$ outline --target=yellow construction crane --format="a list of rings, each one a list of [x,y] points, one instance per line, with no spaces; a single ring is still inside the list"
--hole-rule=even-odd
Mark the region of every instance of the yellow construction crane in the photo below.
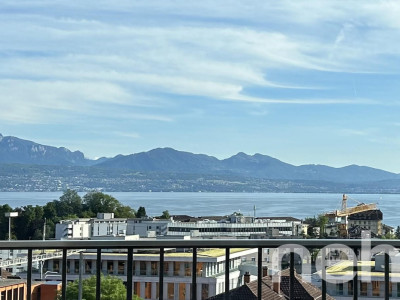
[[[353,207],[347,207],[347,195],[343,194],[341,210],[337,210],[335,211],[335,215],[339,217],[346,216],[357,213],[377,209],[377,207],[375,203],[366,204],[364,203],[359,203],[357,206]]]
[[[376,210],[377,208],[376,204],[374,203],[367,204],[358,202],[358,205],[353,207],[347,207],[347,198],[348,198],[346,194],[343,194],[341,209],[325,214],[329,217],[341,218],[341,222],[338,226],[340,237],[347,237],[348,233],[347,228],[347,218],[348,216],[353,214],[371,210]]]

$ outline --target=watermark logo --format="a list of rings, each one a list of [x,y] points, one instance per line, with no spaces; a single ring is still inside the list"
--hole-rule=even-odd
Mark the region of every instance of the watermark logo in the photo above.
[[[357,275],[359,280],[365,282],[370,282],[373,280],[377,280],[376,276],[382,277],[385,269],[385,255],[387,254],[392,261],[399,252],[396,248],[387,244],[382,244],[371,248],[370,231],[364,231],[361,240],[361,245],[356,254],[353,249],[346,245],[338,243],[333,243],[322,248],[314,256],[316,270],[324,281],[334,284],[348,282],[352,280]],[[284,244],[274,250],[272,254],[272,269],[277,270],[278,272],[282,271],[282,264],[283,260],[289,257],[290,253],[294,253],[295,257],[295,266],[298,264],[301,269],[302,277],[304,281],[311,282],[311,266],[312,256],[308,249],[303,246],[295,244]],[[391,282],[400,282],[400,277],[391,277]],[[396,264],[391,265],[392,272],[397,269]],[[279,280],[279,277],[273,277],[273,280]],[[398,270],[400,273],[400,256]]]

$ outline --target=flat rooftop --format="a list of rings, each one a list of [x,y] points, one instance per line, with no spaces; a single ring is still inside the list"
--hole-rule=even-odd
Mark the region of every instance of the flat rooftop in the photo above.
[[[384,272],[380,271],[375,271],[375,261],[358,261],[357,266],[357,272],[358,276],[367,276],[380,277],[384,278]],[[335,276],[335,275],[350,276],[353,274],[353,261],[343,261],[327,268],[326,272],[330,275]],[[390,277],[400,278],[400,273],[390,272]],[[361,269],[363,268],[368,268],[368,272]]]
[[[10,286],[15,285],[26,283],[26,280],[20,279],[0,279],[0,287],[6,287]]]
[[[197,253],[197,257],[205,257],[214,258],[218,257],[225,256],[225,249],[217,248],[208,249],[204,250],[198,249]],[[191,257],[194,255],[190,252],[165,252],[164,257]],[[159,253],[134,253],[134,256],[142,256],[155,257],[159,257]],[[116,252],[102,252],[102,256],[112,255],[115,256],[126,256],[126,253]],[[230,248],[230,254],[232,254],[248,250],[253,248]],[[86,257],[91,256],[96,257],[97,253],[85,252],[84,255]]]

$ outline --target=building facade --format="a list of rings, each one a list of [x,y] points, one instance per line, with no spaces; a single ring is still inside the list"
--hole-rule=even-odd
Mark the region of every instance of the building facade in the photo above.
[[[298,236],[302,233],[303,229],[301,220],[290,217],[279,217],[263,218],[243,217],[244,218],[233,217],[229,218],[220,220],[213,220],[205,219],[189,222],[172,222],[167,225],[167,235],[171,236],[176,235],[187,235],[195,237],[206,237],[225,236],[233,238],[248,238],[252,235],[267,235],[277,229],[279,236]]]
[[[214,295],[224,292],[225,288],[225,249],[198,249],[196,270],[192,270],[192,253],[178,252],[165,253],[164,260],[164,299],[173,300],[189,300],[191,293],[192,271],[196,272],[197,276],[197,295],[198,299],[206,299]],[[146,253],[135,253],[133,257],[133,281],[134,293],[144,299],[158,299],[159,281],[159,254],[148,252]],[[118,276],[126,283],[127,277],[127,268],[126,253],[122,252],[102,252],[102,274]],[[230,278],[230,288],[235,288],[243,284],[243,275],[239,268],[243,261],[249,260],[256,255],[258,249],[231,249],[229,266]],[[96,252],[84,252],[82,260],[83,270],[82,268],[83,278],[96,275]],[[81,260],[79,255],[70,255],[67,260],[67,277],[68,281],[77,280],[79,276],[80,264]],[[45,270],[61,274],[62,261],[59,259],[45,261]]]
[[[232,238],[249,238],[253,235],[257,235],[267,237],[299,237],[304,231],[304,226],[300,220],[290,217],[271,217],[259,218],[239,216],[234,214],[230,216],[201,218],[177,216],[175,221],[173,218],[167,220],[147,218],[124,219],[114,218],[114,214],[98,214],[97,218],[68,220],[64,220],[56,225],[56,239],[90,239],[95,237],[106,236],[137,235],[141,237],[178,236],[188,236],[202,238],[220,237],[222,236]]]
[[[113,236],[126,235],[127,225],[127,218],[114,218],[114,213],[99,213],[96,218],[82,218],[71,220],[63,220],[56,224],[56,230],[55,239],[89,239],[93,237],[106,236]]]
[[[381,236],[383,233],[383,223],[382,225],[383,215],[380,209],[370,210],[354,214],[348,216],[348,225],[349,231],[351,228],[358,227],[363,230],[367,230],[371,231],[374,235]]]

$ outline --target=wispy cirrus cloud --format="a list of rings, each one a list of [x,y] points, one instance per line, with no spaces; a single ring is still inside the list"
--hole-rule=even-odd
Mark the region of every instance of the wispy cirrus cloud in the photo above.
[[[123,137],[135,139],[140,138],[140,135],[138,133],[132,132],[113,132],[113,134],[118,136]]]
[[[351,129],[347,128],[349,129],[342,129],[339,133],[345,136],[369,136],[370,134],[371,133],[367,130],[361,130]]]

